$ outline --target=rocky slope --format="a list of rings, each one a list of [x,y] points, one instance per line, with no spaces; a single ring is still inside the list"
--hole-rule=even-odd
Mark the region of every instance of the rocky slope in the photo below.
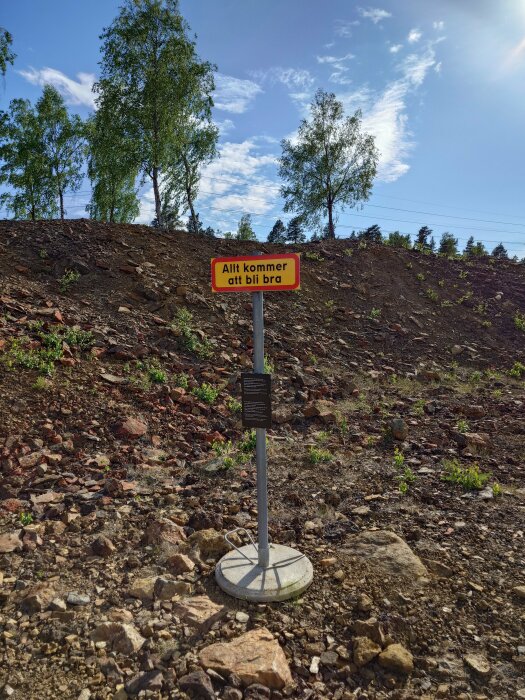
[[[250,295],[210,293],[209,258],[285,248],[160,233],[146,227],[103,225],[82,221],[0,224],[0,698],[225,698],[458,698],[467,699],[525,697],[525,556],[524,552],[525,466],[525,333],[514,318],[525,311],[525,267],[507,263],[449,261],[408,251],[338,242],[302,245],[302,290],[266,295],[266,349],[274,377],[274,428],[268,435],[271,539],[299,547],[315,564],[314,584],[299,600],[273,605],[249,605],[225,596],[215,585],[212,568],[227,547],[221,534],[234,527],[257,528],[253,442],[239,420],[239,372],[251,365]]]

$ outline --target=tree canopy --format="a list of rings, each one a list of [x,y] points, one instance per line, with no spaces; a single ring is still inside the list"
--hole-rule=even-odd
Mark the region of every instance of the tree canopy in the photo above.
[[[13,65],[16,55],[11,48],[13,38],[11,34],[7,29],[0,27],[0,75],[5,76],[7,69],[7,65],[9,64]]]
[[[193,158],[187,147],[188,130],[195,130],[200,123],[210,124],[212,100],[214,66],[199,59],[194,42],[187,37],[188,27],[180,13],[177,0],[125,0],[117,17],[101,36],[103,42],[100,80],[96,86],[98,107],[103,106],[108,100],[119,109],[118,119],[126,136],[133,145],[136,162],[144,181],[148,179],[152,182],[156,217],[161,225],[172,204],[165,200],[179,190],[181,180],[173,177],[172,168],[177,168],[184,153],[190,163]],[[209,157],[213,131],[207,131],[206,148],[198,148],[195,152],[197,159],[204,153],[204,158]],[[190,179],[190,190],[195,191],[194,167]]]
[[[296,140],[285,139],[281,142],[282,150],[279,173],[284,182],[281,188],[281,194],[285,201],[284,210],[294,212],[302,218],[305,224],[319,226],[322,216],[328,216],[328,237],[335,238],[334,210],[338,207],[342,210],[346,207],[354,207],[360,202],[368,199],[376,173],[379,154],[375,146],[373,136],[361,132],[361,113],[357,110],[352,117],[345,117],[342,104],[333,93],[318,90],[311,106],[311,119],[301,121]]]

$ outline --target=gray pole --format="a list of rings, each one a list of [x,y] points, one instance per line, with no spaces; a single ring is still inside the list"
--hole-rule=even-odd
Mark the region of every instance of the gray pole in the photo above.
[[[268,519],[267,478],[266,428],[256,428],[256,451],[257,485],[258,527],[258,563],[260,567],[267,568],[269,564]],[[253,318],[254,362],[254,373],[264,373],[264,331],[263,308],[263,292],[253,292],[252,296]]]

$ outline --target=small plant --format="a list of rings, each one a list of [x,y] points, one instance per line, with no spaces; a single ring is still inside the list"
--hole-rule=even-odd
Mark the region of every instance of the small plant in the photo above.
[[[320,430],[322,431],[317,432],[315,436],[316,441],[321,444],[327,443],[330,438],[330,433],[326,431]]]
[[[73,327],[65,330],[63,335],[63,339],[69,346],[76,347],[81,350],[87,351],[94,345],[94,337],[92,332]]]
[[[312,354],[311,353],[308,357],[308,360],[310,364],[315,365],[318,363],[318,359],[316,355]]]
[[[210,341],[204,337],[200,340],[198,335],[194,330],[192,326],[193,316],[186,308],[178,308],[175,319],[171,325],[172,330],[181,337],[184,348],[190,352],[194,353],[201,358],[205,359],[211,356],[212,348]]]
[[[404,466],[405,458],[403,454],[399,448],[395,446],[393,460],[393,465],[396,469],[401,470]]]
[[[217,398],[219,393],[220,393],[220,389],[215,387],[208,383],[204,382],[200,386],[196,387],[192,390],[192,394],[202,401],[208,404],[213,404]]]
[[[157,384],[161,384],[167,382],[167,376],[165,371],[160,368],[156,367],[149,367],[147,371],[147,375],[150,382]]]
[[[228,409],[233,413],[240,413],[242,409],[242,405],[240,401],[233,397],[229,397],[226,403]]]
[[[516,314],[514,317],[514,321],[515,327],[519,330],[523,332],[525,332],[525,314],[519,313],[521,312],[516,312]]]
[[[445,283],[444,279],[440,279],[438,282],[438,286],[442,288],[444,287]]]
[[[397,476],[399,483],[399,490],[403,495],[407,493],[409,489],[409,485],[414,482],[418,479],[410,467],[405,467],[402,473]]]
[[[212,450],[219,456],[230,454],[232,452],[233,448],[232,442],[230,441],[214,441],[212,444]]]
[[[275,367],[270,358],[266,355],[264,357],[264,373],[267,374],[273,374]]]
[[[410,261],[406,263],[406,269],[412,269],[413,265]]]
[[[19,517],[21,525],[23,526],[27,526],[33,523],[34,519],[32,514],[28,512],[21,512]]]
[[[499,483],[495,482],[492,486],[492,492],[494,497],[496,498],[502,495],[502,489]]]
[[[425,402],[423,399],[419,399],[413,404],[412,413],[417,416],[423,416],[424,414],[424,410]]]
[[[335,300],[331,299],[326,301],[325,302],[325,306],[331,311],[334,309],[335,305]]]
[[[314,252],[306,252],[305,254],[305,258],[309,260],[320,262],[324,262],[324,258],[318,253]]]
[[[42,248],[43,249],[40,249],[38,254],[40,259],[42,260],[46,260],[49,256],[46,249]]]
[[[444,308],[449,308],[454,306],[453,302],[449,300],[445,300],[441,302],[441,306]]]
[[[343,444],[346,444],[350,431],[347,419],[344,417],[340,417],[337,423],[337,425]]]
[[[49,381],[43,376],[38,376],[33,384],[32,383],[32,388],[37,391],[45,391],[49,389],[50,387]]]
[[[513,366],[509,371],[509,375],[515,378],[520,379],[524,374],[525,376],[525,365],[518,361],[516,361]]]
[[[371,320],[375,320],[380,318],[381,314],[381,309],[376,308],[372,308],[372,309],[367,317]]]
[[[63,275],[59,281],[60,290],[62,293],[66,293],[71,285],[75,283],[79,280],[80,276],[79,272],[74,270],[66,269]]]
[[[485,315],[487,311],[488,306],[487,302],[481,302],[474,307],[474,312],[480,315]]]
[[[418,273],[416,276],[419,281],[424,281],[426,279],[424,274],[422,273]]]
[[[361,250],[366,250],[367,246],[367,245],[366,241],[362,240],[360,240],[358,244],[358,249]]]
[[[239,444],[239,448],[241,452],[245,453],[253,453],[256,448],[256,431],[253,429],[249,431],[245,431],[243,439]]]
[[[483,377],[483,373],[477,370],[470,375],[469,381],[474,384],[479,384]]]
[[[343,252],[345,256],[350,257],[352,257],[353,253],[353,250],[350,248],[345,248]]]
[[[324,463],[329,462],[333,459],[333,455],[327,450],[311,446],[308,451],[308,459],[310,463],[314,465],[320,463]]]
[[[175,385],[186,390],[188,389],[189,385],[189,376],[185,373],[180,373],[176,375],[175,374],[174,379]]]
[[[443,467],[442,480],[462,486],[466,490],[478,490],[482,489],[490,478],[491,474],[481,472],[477,463],[464,467],[463,468],[457,459],[443,461]]]
[[[428,287],[425,292],[425,295],[432,301],[436,303],[438,302],[439,298],[437,292],[430,287]]]
[[[469,426],[468,422],[462,419],[458,421],[457,426],[457,430],[458,432],[463,434],[468,432],[469,430]]]
[[[462,304],[466,301],[470,300],[473,295],[473,291],[469,290],[463,296],[458,298],[456,303],[459,304],[457,305]]]
[[[468,276],[468,271],[462,270],[461,270],[459,274],[459,278],[462,279],[466,279]]]

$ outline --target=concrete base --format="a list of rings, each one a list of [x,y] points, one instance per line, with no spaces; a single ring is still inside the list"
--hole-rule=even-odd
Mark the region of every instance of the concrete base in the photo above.
[[[307,557],[294,549],[283,545],[271,544],[269,567],[264,569],[257,565],[257,554],[253,545],[243,546],[240,551],[235,549],[228,553],[218,562],[215,572],[216,581],[222,590],[233,597],[254,602],[262,602],[283,601],[299,595],[307,589],[313,578],[313,566]]]

